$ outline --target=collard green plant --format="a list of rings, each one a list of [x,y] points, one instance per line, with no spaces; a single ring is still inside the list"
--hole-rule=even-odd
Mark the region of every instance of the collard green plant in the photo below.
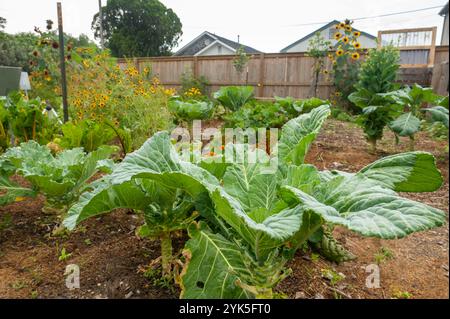
[[[362,110],[362,112],[357,121],[363,129],[367,140],[371,146],[371,152],[376,152],[376,142],[382,138],[384,128],[396,118],[401,112],[401,107],[396,104],[387,100],[383,94],[390,92],[395,89],[395,84],[396,74],[399,67],[399,55],[398,50],[391,46],[387,46],[377,50],[371,50],[368,57],[362,65],[359,74],[359,82],[355,85],[356,91],[349,95],[348,98],[351,102]]]
[[[79,195],[85,190],[89,180],[93,175],[101,170],[109,172],[112,166],[111,162],[106,160],[114,151],[115,147],[104,146],[99,148],[98,150],[86,155],[81,148],[77,148],[61,152],[54,156],[51,154],[50,149],[33,141],[20,144],[20,146],[8,149],[0,158],[2,178],[0,189],[4,192],[1,197],[1,203],[6,204],[26,196],[33,196],[38,193],[43,194],[46,198],[46,207],[43,209],[53,209],[62,210],[78,200]],[[19,186],[11,181],[9,177],[15,173],[22,176],[33,186],[30,189]]]
[[[78,203],[71,208],[64,224],[71,229],[85,219],[123,206],[143,211],[146,222],[144,232],[161,238],[164,268],[170,271],[171,247],[161,236],[163,230],[169,239],[173,229],[188,229],[190,238],[184,249],[185,263],[180,278],[183,298],[273,298],[273,288],[291,272],[284,265],[302,245],[325,226],[341,225],[362,235],[386,239],[401,238],[413,232],[443,225],[446,214],[429,206],[398,196],[397,192],[427,192],[437,190],[442,185],[442,177],[436,168],[434,158],[431,154],[420,152],[400,154],[380,159],[356,173],[347,173],[335,171],[319,171],[313,166],[304,163],[305,154],[330,112],[327,104],[288,122],[283,128],[277,151],[269,155],[264,151],[245,145],[228,144],[224,149],[241,159],[226,164],[225,171],[214,166],[224,167],[224,161],[212,161],[207,165],[185,162],[178,154],[166,132],[157,133],[138,150],[125,158],[104,181],[104,185],[84,194]],[[174,201],[154,196],[156,192],[181,195]],[[202,221],[191,223],[195,217],[191,213],[194,207],[202,217]],[[255,163],[245,159],[253,157],[261,160]],[[176,207],[182,207],[178,214]]]
[[[178,122],[184,121],[185,122],[189,122],[195,120],[199,120],[206,119],[210,118],[212,114],[214,109],[214,105],[208,101],[186,100],[185,101],[181,100],[177,97],[170,98],[168,103],[170,112],[174,115]]]
[[[251,86],[229,86],[225,87],[221,87],[218,91],[214,93],[213,97],[218,101],[225,107],[233,111],[239,110],[243,105],[252,100],[254,93],[254,88]]]
[[[414,135],[421,129],[421,118],[423,118],[423,111],[428,111],[432,114],[432,119],[445,123],[445,109],[447,112],[447,126],[448,124],[448,110],[441,106],[436,106],[432,108],[424,109],[422,107],[428,104],[438,104],[442,98],[433,93],[432,88],[424,88],[417,84],[415,84],[411,87],[406,87],[402,89],[384,94],[383,95],[389,102],[394,103],[401,107],[405,112],[389,124],[390,129],[398,136],[406,136],[410,138],[410,150],[414,150]]]

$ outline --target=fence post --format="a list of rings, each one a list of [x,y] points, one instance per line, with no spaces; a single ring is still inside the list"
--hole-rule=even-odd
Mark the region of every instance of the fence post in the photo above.
[[[194,56],[193,61],[193,74],[194,78],[197,78],[198,76],[198,57],[196,56]]]
[[[265,73],[265,54],[261,52],[260,56],[259,75],[259,80],[258,85],[259,83],[259,88],[258,93],[259,97],[264,97],[264,91]]]

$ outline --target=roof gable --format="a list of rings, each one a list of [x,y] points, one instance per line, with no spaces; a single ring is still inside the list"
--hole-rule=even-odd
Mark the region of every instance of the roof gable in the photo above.
[[[312,32],[307,35],[284,48],[279,52],[284,53],[286,52],[291,48],[313,36],[318,32],[320,32],[329,28],[334,25],[341,23],[335,19],[327,24],[316,30]],[[360,30],[353,28],[353,30],[361,32],[361,35],[363,35],[371,39],[375,40],[377,38],[376,37],[370,34]]]
[[[213,43],[216,42],[220,43],[229,48],[233,51],[236,52],[238,48],[242,46],[247,54],[252,54],[261,53],[261,52],[251,47],[243,45],[234,41],[227,39],[211,33],[207,31],[205,31],[186,45],[176,52],[174,55],[178,56],[185,55],[195,55],[204,50]],[[207,40],[210,40],[209,44]]]

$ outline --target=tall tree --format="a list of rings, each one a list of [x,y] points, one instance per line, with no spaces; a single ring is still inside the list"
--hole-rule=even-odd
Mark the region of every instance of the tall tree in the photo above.
[[[3,30],[5,28],[7,20],[4,18],[0,16],[0,30]]]
[[[159,0],[109,0],[106,6],[102,7],[103,21],[102,23],[105,42],[105,46],[111,50],[112,55],[119,57],[153,56],[170,55],[172,48],[177,44],[182,33],[181,29],[182,25],[179,18],[172,10],[167,8]],[[96,38],[100,38],[100,23],[99,12],[94,17],[92,25]]]

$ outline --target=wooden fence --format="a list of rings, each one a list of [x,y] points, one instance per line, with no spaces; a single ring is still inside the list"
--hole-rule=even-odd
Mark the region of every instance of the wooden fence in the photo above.
[[[304,53],[272,53],[270,54],[256,54],[251,56],[247,66],[242,75],[238,74],[233,66],[234,55],[206,56],[136,58],[129,60],[121,59],[117,60],[121,67],[126,67],[127,63],[133,63],[140,72],[146,67],[150,68],[153,75],[157,76],[164,86],[178,88],[182,85],[180,79],[183,73],[190,72],[196,77],[203,76],[207,78],[212,92],[223,86],[248,84],[255,87],[255,95],[260,98],[271,98],[275,96],[291,96],[297,98],[307,98],[312,80],[312,73],[313,59]],[[408,84],[419,83],[423,85],[432,85],[433,68],[408,68],[399,70],[399,81]],[[327,99],[334,89],[326,75],[320,75],[318,87],[318,96]],[[449,60],[449,46],[437,46],[436,51],[434,65],[440,65]],[[445,76],[440,75],[441,82]],[[447,72],[448,80],[448,69],[441,72]],[[331,69],[330,65],[326,66]]]

